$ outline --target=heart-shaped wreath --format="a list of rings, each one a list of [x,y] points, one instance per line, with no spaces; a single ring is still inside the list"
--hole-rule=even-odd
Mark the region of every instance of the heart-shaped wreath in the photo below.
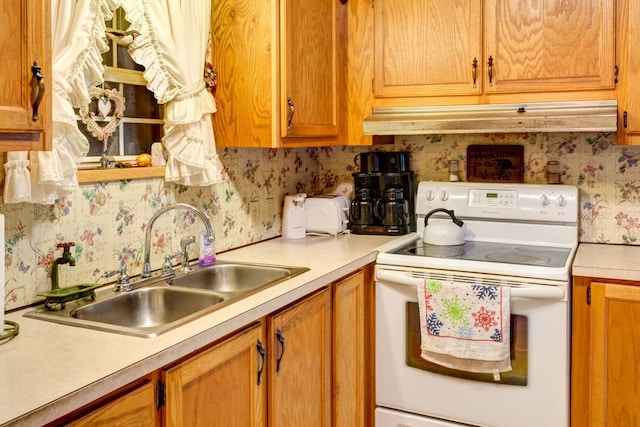
[[[125,108],[125,98],[115,89],[105,89],[98,87],[91,87],[88,92],[91,100],[96,99],[98,102],[98,113],[104,120],[113,111],[111,118],[104,126],[100,126],[95,120],[96,112],[90,111],[89,108],[91,102],[87,105],[80,108],[79,113],[83,122],[91,134],[99,140],[103,142],[106,152],[106,146],[107,140],[113,133],[121,121]]]

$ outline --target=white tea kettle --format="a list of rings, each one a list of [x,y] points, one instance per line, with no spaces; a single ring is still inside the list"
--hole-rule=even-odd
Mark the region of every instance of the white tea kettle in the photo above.
[[[427,244],[449,246],[465,244],[465,234],[463,225],[463,221],[455,217],[454,211],[443,208],[439,208],[430,211],[425,217],[425,226],[423,236],[423,243]],[[428,221],[431,216],[438,212],[443,212],[447,214],[451,217],[451,222],[447,221],[432,221],[432,223],[428,225]]]

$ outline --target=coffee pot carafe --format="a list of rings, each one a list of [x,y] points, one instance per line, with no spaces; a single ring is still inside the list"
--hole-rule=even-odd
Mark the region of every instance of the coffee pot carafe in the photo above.
[[[368,188],[361,188],[357,189],[355,198],[351,201],[351,206],[350,223],[358,225],[369,225],[374,223],[374,213],[373,215],[374,204],[371,195],[371,190]]]
[[[399,226],[408,225],[410,220],[409,204],[407,200],[404,199],[403,193],[403,189],[399,187],[389,187],[384,189],[384,194],[383,198],[376,201],[375,205],[374,214],[381,220],[383,225],[388,226]]]

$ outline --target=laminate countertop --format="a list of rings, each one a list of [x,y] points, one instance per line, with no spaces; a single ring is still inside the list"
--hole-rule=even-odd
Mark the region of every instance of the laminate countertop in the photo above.
[[[578,248],[576,254],[572,267],[572,276],[579,276],[616,280],[625,280],[640,281],[640,246],[585,243],[581,243]]]
[[[219,261],[247,262],[305,267],[310,268],[307,272],[247,297],[154,338],[143,338],[93,330],[24,317],[24,313],[32,308],[7,314],[6,319],[19,322],[20,334],[0,344],[0,425],[41,425],[59,418],[134,380],[163,367],[301,298],[359,268],[375,261],[378,251],[393,247],[413,239],[415,235],[395,237],[345,234],[340,236],[310,236],[297,240],[273,239],[219,254]],[[112,292],[112,286],[106,286],[97,292]]]

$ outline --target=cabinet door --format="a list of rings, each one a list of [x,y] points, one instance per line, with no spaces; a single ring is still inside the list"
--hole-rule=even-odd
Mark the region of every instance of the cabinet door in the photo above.
[[[635,98],[637,90],[640,85],[640,56],[637,52],[640,48],[640,29],[637,23],[640,18],[640,0],[618,0],[619,50],[619,57],[616,62],[620,67],[620,80],[617,92],[619,117],[618,128],[618,144],[627,144],[640,145],[640,105]]]
[[[640,286],[634,286],[592,282],[591,287],[591,331],[592,335],[591,350],[592,365],[590,402],[591,414],[591,425],[610,426],[625,426],[640,425],[640,389],[637,385],[640,377],[640,304]]]
[[[273,427],[286,426],[331,426],[331,347],[332,335],[331,288],[327,287],[278,314],[271,316],[268,320],[268,360],[269,372],[268,425]]]
[[[546,92],[576,90],[613,89],[615,68],[615,2],[608,0],[596,0],[566,1],[544,0],[533,2],[523,2],[519,0],[486,0],[484,29],[485,41],[485,93],[525,92]]]
[[[0,64],[0,108],[0,150],[23,149],[45,149],[45,137],[44,133],[47,129],[51,105],[51,72],[49,48],[50,14],[50,2],[46,0],[2,0],[0,15],[3,23],[0,27],[0,56],[2,60]],[[32,68],[36,60],[40,68],[39,74],[46,76],[39,85]],[[33,106],[37,106],[37,112]]]
[[[367,344],[368,340],[367,332],[372,330],[366,327],[366,310],[365,275],[364,270],[360,270],[354,274],[334,284],[333,320],[334,342],[333,354],[334,366],[334,427],[366,426],[370,424],[368,401],[369,397],[368,390],[370,369]]]
[[[346,7],[338,0],[281,0],[280,56],[281,90],[281,113],[280,124],[282,137],[337,137],[344,134],[344,117],[346,71],[345,67],[346,41]]]
[[[165,375],[167,400],[165,414],[165,424],[172,426],[222,426],[226,427],[239,426],[265,426],[265,396],[264,359],[261,354],[262,328],[259,324],[225,340],[202,353],[195,356],[166,371]]]
[[[95,409],[86,415],[64,425],[73,427],[102,425],[111,427],[148,426],[152,427],[158,425],[157,411],[155,407],[155,389],[153,381],[148,381],[143,384],[115,398]]]
[[[407,97],[416,96],[480,94],[482,89],[479,71],[482,65],[481,50],[482,37],[481,30],[482,8],[479,2],[472,0],[378,0],[374,2],[375,14],[374,28],[375,46],[374,94],[378,97]]]
[[[277,52],[276,21],[278,10],[274,2],[259,0],[217,0],[212,3],[211,30],[211,63],[217,69],[218,81],[216,92],[217,112],[212,116],[216,145],[220,147],[270,147],[274,144],[273,127],[277,119],[277,111],[274,102],[273,92],[275,68],[275,56]]]

